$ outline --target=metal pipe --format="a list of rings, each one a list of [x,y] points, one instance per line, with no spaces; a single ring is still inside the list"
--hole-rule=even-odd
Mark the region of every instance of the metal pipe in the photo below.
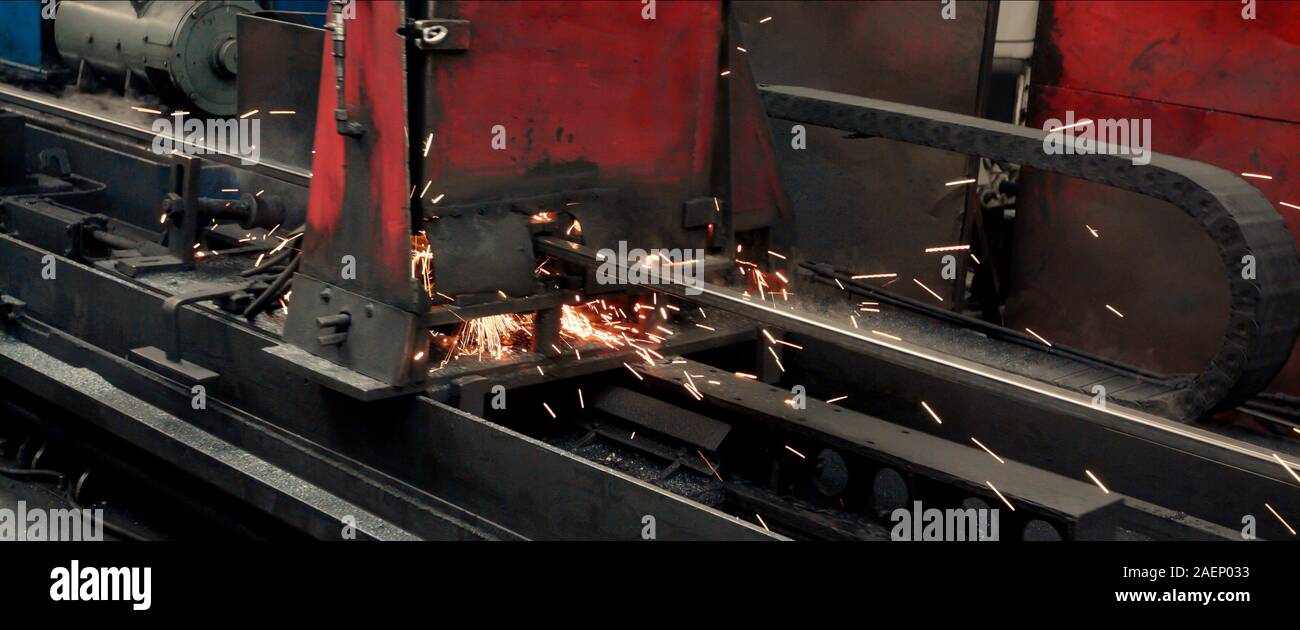
[[[100,230],[91,231],[91,236],[97,241],[106,245],[113,249],[124,250],[134,249],[138,247],[140,243],[138,241],[104,231]]]
[[[297,268],[302,256],[298,254],[272,283],[269,287],[260,294],[245,310],[243,315],[251,320],[272,300],[279,296],[289,282]]]

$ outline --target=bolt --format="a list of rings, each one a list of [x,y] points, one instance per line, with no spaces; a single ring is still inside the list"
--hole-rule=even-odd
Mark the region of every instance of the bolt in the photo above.
[[[332,296],[331,291],[327,288],[322,290],[320,294],[320,298],[324,303],[328,303]]]

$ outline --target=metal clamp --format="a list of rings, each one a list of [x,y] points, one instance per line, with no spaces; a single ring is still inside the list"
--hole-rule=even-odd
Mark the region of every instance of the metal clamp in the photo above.
[[[419,50],[435,51],[463,51],[469,49],[470,39],[470,22],[466,20],[448,19],[427,19],[411,22],[406,30],[407,37]]]

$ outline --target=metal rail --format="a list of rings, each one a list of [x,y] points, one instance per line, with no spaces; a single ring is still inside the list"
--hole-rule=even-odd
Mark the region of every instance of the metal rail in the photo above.
[[[56,99],[24,92],[12,86],[0,84],[0,101],[27,117],[29,124],[73,134],[86,139],[99,140],[94,132],[106,133],[125,141],[138,141],[146,143],[142,149],[146,150],[156,134],[149,128],[99,115],[60,103]],[[178,139],[185,153],[201,154],[205,159],[236,167],[291,184],[305,187],[310,185],[312,175],[310,171],[274,162],[261,161],[255,164],[244,164],[241,157],[206,145],[195,145],[182,137]]]

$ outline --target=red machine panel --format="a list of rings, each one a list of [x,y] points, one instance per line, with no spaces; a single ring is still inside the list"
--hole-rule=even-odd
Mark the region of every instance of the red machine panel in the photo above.
[[[356,292],[408,307],[418,303],[418,294],[409,270],[411,224],[409,206],[408,145],[406,135],[406,96],[404,83],[393,78],[405,76],[404,55],[405,40],[397,31],[403,20],[403,4],[398,2],[357,2],[355,18],[346,20],[345,93],[349,118],[364,125],[365,132],[359,139],[339,135],[334,117],[337,104],[333,40],[327,36],[321,68],[320,91],[306,238],[313,244],[305,250],[301,271]],[[340,275],[343,255],[355,258],[355,279]]]
[[[1300,237],[1300,211],[1283,203],[1300,204],[1300,178],[1293,174],[1300,165],[1300,93],[1290,79],[1300,75],[1300,5],[1259,2],[1254,20],[1242,19],[1243,4],[1226,2],[1050,2],[1042,5],[1029,112],[1031,126],[1073,111],[1076,120],[1104,118],[1150,119],[1152,150],[1215,164],[1230,171],[1271,177],[1246,179],[1272,200],[1294,236]],[[1221,335],[1226,294],[1222,266],[1186,218],[1116,191],[1044,173],[1026,172],[1016,229],[1018,248],[1013,254],[1008,311],[1009,324],[1040,329],[1057,340],[1161,371],[1188,371],[1209,357],[1207,342]],[[1300,394],[1300,362],[1295,353],[1273,388]],[[1123,321],[1102,306],[1127,304]],[[1089,224],[1101,231],[1099,240],[1082,231]],[[1070,261],[1058,261],[1060,251],[1070,251]]]
[[[1141,2],[1091,1],[1042,2],[1039,20],[1039,65],[1033,78],[1036,83],[1260,117],[1295,121],[1300,114],[1300,91],[1295,84],[1300,57],[1300,3],[1267,1],[1255,2],[1255,19],[1243,19],[1243,3],[1216,1]]]
[[[429,198],[443,195],[442,206],[602,185],[619,189],[620,217],[602,217],[637,229],[621,231],[645,236],[648,245],[685,245],[664,242],[681,229],[680,204],[690,198],[715,194],[712,170],[720,88],[728,80],[719,73],[723,26],[720,2],[659,2],[650,20],[639,2],[531,2],[509,3],[466,1],[437,3],[437,17],[469,21],[473,36],[468,51],[431,56],[428,100],[424,121],[433,138],[420,185],[429,182]],[[603,235],[584,218],[584,233],[598,241]]]

